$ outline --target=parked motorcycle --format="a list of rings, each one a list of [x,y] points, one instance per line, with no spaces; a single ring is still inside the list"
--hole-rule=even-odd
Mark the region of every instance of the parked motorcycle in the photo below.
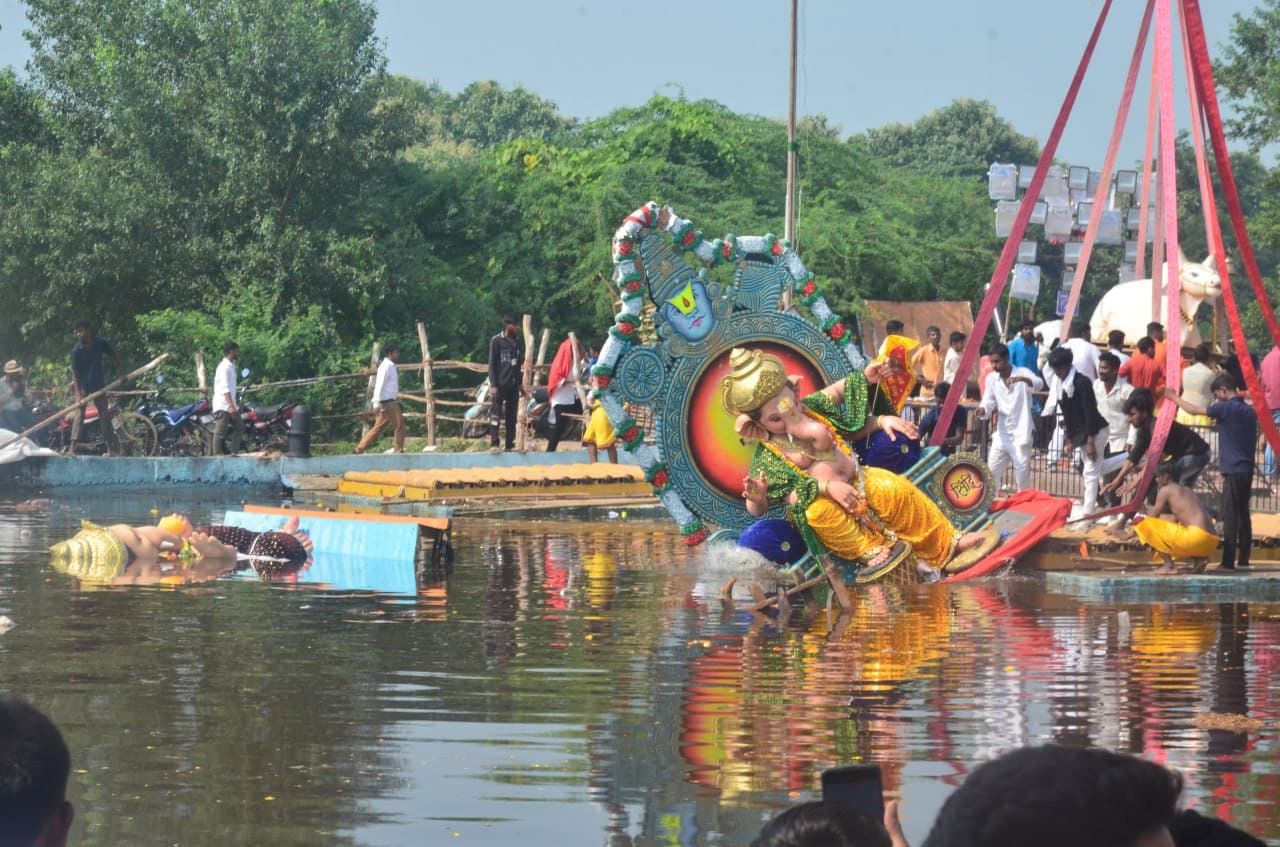
[[[238,388],[238,406],[245,423],[245,449],[250,452],[269,451],[283,452],[287,449],[290,426],[294,407],[302,401],[296,400],[268,406],[255,406],[246,402],[245,397],[252,387],[249,380],[250,370],[244,367],[241,371],[241,381]]]
[[[491,407],[491,393],[490,384],[487,377],[476,390],[475,402],[464,415],[463,438],[479,438],[488,435]],[[547,439],[551,433],[549,390],[545,387],[534,388],[533,393],[526,405],[526,423],[531,429],[534,437]],[[571,422],[562,437],[563,441],[580,440],[585,428],[585,422],[580,417]]]
[[[551,404],[549,400],[549,390],[544,387],[534,388],[533,394],[526,406],[526,420],[535,437],[549,439],[554,425],[551,421]],[[578,411],[572,411],[568,413],[574,416],[564,431],[561,441],[570,442],[580,441],[585,429],[585,422]]]
[[[462,432],[462,438],[481,438],[487,435],[490,417],[490,384],[487,376],[484,381],[478,386],[475,392],[475,403],[465,411]]]
[[[157,429],[147,417],[132,411],[121,411],[113,402],[109,409],[110,422],[119,443],[121,456],[152,456],[157,453]],[[80,430],[76,450],[77,454],[106,453],[108,448],[96,406],[91,404],[85,408],[85,418]],[[71,436],[74,425],[74,412],[54,427],[49,439],[49,448],[68,454],[72,445]]]
[[[157,389],[151,394],[139,401],[134,411],[147,417],[156,428],[159,454],[169,456],[201,456],[208,454],[211,438],[212,408],[209,399],[202,398],[178,408],[167,408],[164,397],[163,375],[156,375]],[[209,428],[201,423],[203,416],[208,416]]]

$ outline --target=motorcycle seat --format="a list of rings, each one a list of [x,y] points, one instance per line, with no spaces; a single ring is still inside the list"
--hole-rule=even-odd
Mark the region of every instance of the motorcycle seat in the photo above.
[[[172,420],[176,421],[184,419],[189,416],[207,401],[201,400],[196,401],[175,409],[168,409],[164,411]]]
[[[283,408],[290,404],[284,403],[275,404],[275,405],[260,407],[249,407],[253,414],[260,420],[268,420],[277,417]]]

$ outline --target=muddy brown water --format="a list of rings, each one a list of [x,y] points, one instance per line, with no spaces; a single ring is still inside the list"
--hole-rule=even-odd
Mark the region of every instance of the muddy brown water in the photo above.
[[[605,509],[458,521],[454,569],[422,577],[353,557],[335,581],[265,583],[244,575],[200,581],[107,587],[82,585],[50,568],[47,546],[73,533],[80,520],[149,522],[174,509],[208,521],[245,499],[277,503],[259,492],[166,489],[162,491],[58,492],[48,508],[24,513],[0,494],[0,611],[17,625],[0,638],[0,690],[29,698],[58,722],[72,749],[76,845],[385,845],[746,844],[765,819],[793,802],[816,797],[819,771],[839,762],[880,762],[889,794],[903,798],[908,837],[919,845],[940,803],[976,764],[1006,749],[1029,743],[1091,744],[1148,756],[1184,773],[1187,804],[1269,838],[1280,838],[1280,606],[1258,604],[1104,604],[1051,594],[1033,577],[1014,577],[958,586],[863,590],[851,621],[799,610],[784,628],[718,602],[719,587],[738,567],[714,550],[689,551],[661,515]],[[1247,735],[1201,727],[1207,714],[1244,714],[1261,724]]]

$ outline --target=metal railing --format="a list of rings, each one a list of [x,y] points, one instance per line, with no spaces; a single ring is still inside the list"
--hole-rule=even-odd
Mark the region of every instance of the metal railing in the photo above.
[[[1039,426],[1031,461],[1031,486],[1057,496],[1081,498],[1083,493],[1082,463],[1076,451],[1066,450],[1054,452],[1050,445],[1052,430],[1050,419],[1038,419]],[[1197,480],[1194,488],[1208,504],[1216,508],[1221,489],[1221,477],[1218,470],[1217,433],[1212,427],[1190,425],[1209,444],[1212,458]],[[1261,473],[1265,443],[1260,437],[1255,449],[1255,473],[1251,501],[1254,512],[1280,512],[1279,486],[1273,486]],[[965,403],[965,408],[969,410],[969,426],[961,450],[979,455],[985,460],[990,446],[990,420],[979,420],[973,411],[978,405]],[[1003,495],[1016,490],[1012,470],[1006,472],[1004,479],[996,481]],[[931,404],[911,401],[917,420]]]

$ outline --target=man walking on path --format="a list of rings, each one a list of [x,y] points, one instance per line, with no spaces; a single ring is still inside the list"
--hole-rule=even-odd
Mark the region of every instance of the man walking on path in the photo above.
[[[1030,460],[1034,429],[1033,404],[1032,391],[1044,389],[1044,383],[1035,373],[1024,368],[1013,368],[1009,361],[1008,348],[1003,344],[996,344],[987,356],[993,369],[987,376],[982,402],[976,413],[979,418],[990,418],[993,413],[998,414],[998,419],[992,427],[988,463],[997,486],[1001,484],[1004,472],[1012,463],[1018,490],[1030,489]]]
[[[579,352],[573,339],[566,337],[557,350],[549,371],[548,388],[548,398],[551,430],[548,439],[547,452],[555,452],[564,434],[571,422],[570,415],[581,415],[583,411],[582,404],[574,380],[574,368]],[[586,358],[577,362],[579,374]]]
[[[214,428],[212,450],[212,455],[222,455],[239,453],[245,430],[245,423],[238,404],[237,391],[237,376],[235,366],[239,352],[238,346],[233,340],[223,344],[224,356],[215,371],[213,404],[214,416]],[[229,451],[225,442],[229,430],[232,436]]]
[[[503,318],[503,329],[490,340],[488,360],[488,375],[493,399],[490,422],[490,452],[499,452],[499,427],[505,422],[505,451],[514,450],[518,400],[521,392],[522,382],[521,366],[523,357],[520,346],[516,340],[518,330],[517,319],[509,314]]]
[[[362,438],[354,450],[355,454],[363,454],[379,437],[388,426],[393,426],[394,453],[403,453],[407,429],[398,402],[398,373],[397,366],[400,356],[400,347],[394,342],[388,342],[385,346],[382,360],[376,373],[373,397],[373,405],[377,412],[375,423]]]
[[[1206,408],[1195,404],[1168,389],[1165,395],[1184,410],[1193,415],[1206,415],[1213,420],[1219,434],[1219,460],[1222,482],[1221,516],[1224,525],[1222,570],[1249,566],[1252,537],[1250,502],[1258,426],[1257,413],[1239,394],[1240,385],[1230,373],[1217,376],[1212,384],[1213,403]]]
[[[118,371],[119,361],[115,348],[104,339],[95,335],[90,320],[80,320],[74,328],[77,341],[70,354],[73,379],[73,391],[77,402],[105,387],[106,383],[103,359],[109,356]],[[98,419],[107,447],[107,455],[119,454],[120,448],[109,413],[108,397],[103,393],[93,401],[98,413]],[[76,455],[79,438],[85,415],[85,406],[81,405],[77,408],[71,436],[70,455]]]

